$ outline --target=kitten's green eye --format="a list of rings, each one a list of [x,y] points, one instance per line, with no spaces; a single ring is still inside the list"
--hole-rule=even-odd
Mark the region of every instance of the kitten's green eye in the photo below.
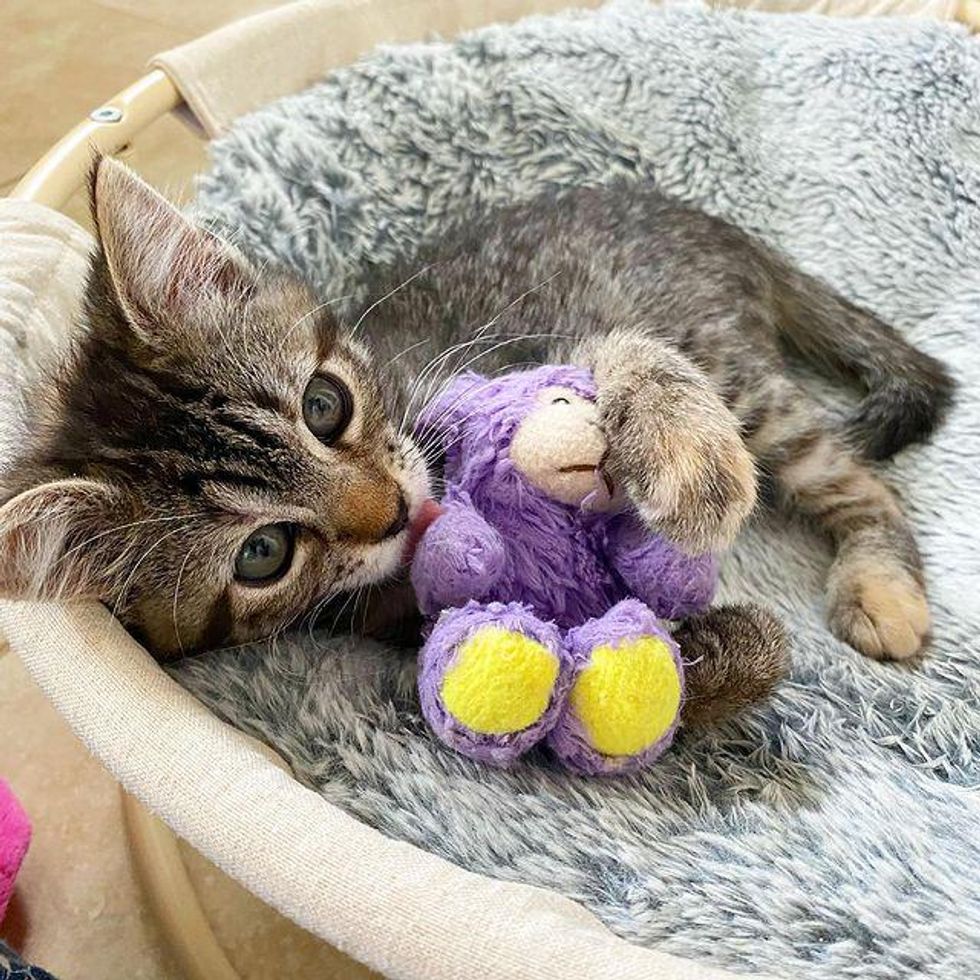
[[[327,375],[319,375],[312,378],[305,391],[303,398],[303,417],[310,431],[320,440],[328,443],[340,437],[350,421],[353,410],[353,401],[350,391],[346,385],[337,378]]]
[[[294,535],[290,526],[285,524],[271,524],[259,528],[248,537],[240,548],[235,564],[235,575],[238,580],[252,584],[261,584],[270,582],[282,576],[288,569],[292,559]]]

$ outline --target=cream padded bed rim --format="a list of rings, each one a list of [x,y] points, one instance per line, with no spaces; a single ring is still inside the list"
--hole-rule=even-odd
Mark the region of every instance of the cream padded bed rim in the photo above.
[[[546,890],[479,877],[414,847],[390,839],[353,819],[292,779],[236,731],[220,721],[162,671],[101,605],[7,604],[0,605],[0,626],[62,716],[123,785],[198,850],[268,903],[314,933],[386,975],[431,980],[480,976],[521,980],[568,978],[722,980],[733,975],[620,941],[579,905]]]

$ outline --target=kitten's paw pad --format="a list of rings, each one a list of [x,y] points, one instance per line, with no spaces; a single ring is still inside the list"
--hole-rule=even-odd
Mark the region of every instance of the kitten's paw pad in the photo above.
[[[683,689],[682,677],[675,650],[660,636],[642,636],[612,645],[601,645],[592,650],[589,660],[576,677],[565,712],[549,738],[549,744],[570,768],[589,773],[611,772],[634,768],[653,759],[669,745],[678,720]]]
[[[876,568],[866,568],[847,577],[835,587],[830,616],[831,630],[840,638],[864,654],[874,658],[900,660],[910,658],[922,651],[930,626],[930,614],[924,590],[905,569],[883,564]]]
[[[475,632],[459,646],[455,659],[443,677],[440,689],[441,699],[447,711],[460,723],[479,735],[508,735],[528,728],[540,721],[549,706],[560,669],[559,658],[544,645],[520,632],[488,625]]]

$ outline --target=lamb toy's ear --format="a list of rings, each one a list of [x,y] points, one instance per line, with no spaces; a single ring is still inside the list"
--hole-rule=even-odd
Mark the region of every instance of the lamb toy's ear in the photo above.
[[[462,436],[465,424],[477,411],[481,392],[489,382],[485,376],[467,371],[452,378],[428,403],[420,413],[415,425],[415,437],[426,446],[438,446],[445,450]]]

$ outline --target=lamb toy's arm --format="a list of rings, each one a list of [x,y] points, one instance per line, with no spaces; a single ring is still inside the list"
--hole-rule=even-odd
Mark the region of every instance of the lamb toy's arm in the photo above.
[[[468,600],[485,598],[504,570],[505,548],[501,537],[472,506],[463,501],[454,501],[444,505],[444,511],[426,531],[417,548],[411,570],[411,577],[420,609],[427,615],[434,615],[446,608],[465,604]]]
[[[629,591],[664,619],[680,619],[706,608],[712,600],[717,583],[718,565],[716,557],[711,554],[693,556],[685,554],[664,538],[653,534],[631,515],[621,515],[610,526],[606,550],[608,559]]]

